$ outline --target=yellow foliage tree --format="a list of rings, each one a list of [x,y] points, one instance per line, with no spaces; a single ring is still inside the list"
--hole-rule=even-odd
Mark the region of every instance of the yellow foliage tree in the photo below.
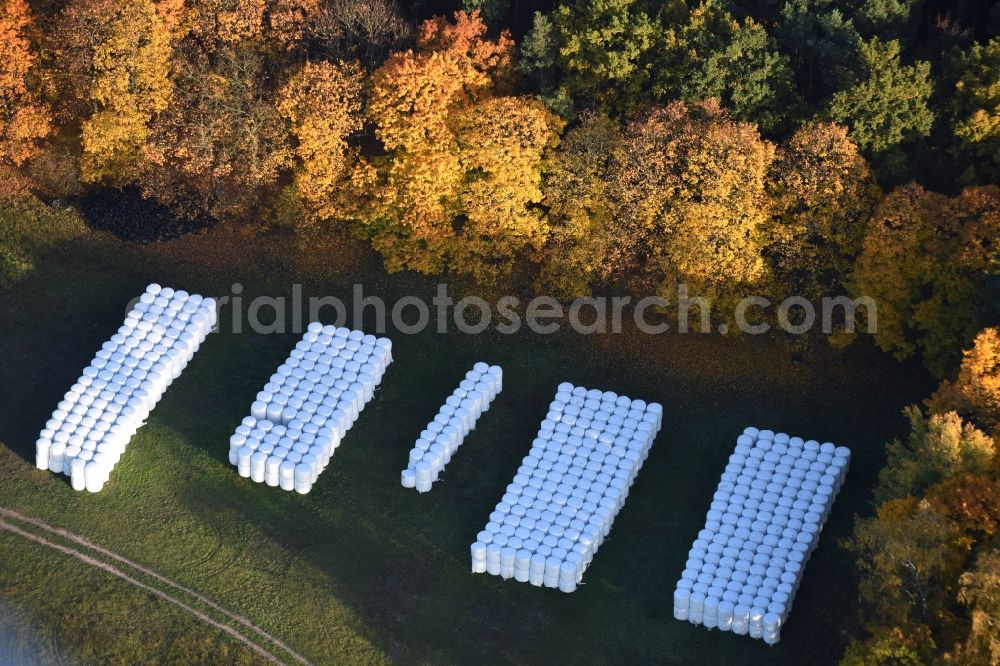
[[[834,124],[814,122],[801,127],[779,151],[769,177],[769,187],[774,214],[767,254],[772,262],[777,291],[813,299],[844,293],[851,268],[861,248],[868,217],[880,198],[881,192],[866,161],[848,135],[846,129]]]
[[[169,77],[172,53],[169,34],[153,0],[81,0],[68,5],[61,20],[70,46],[66,55],[73,60],[70,67],[78,72],[76,81],[82,81],[85,88],[79,91],[87,106],[93,110],[83,122],[81,133],[82,148],[81,175],[86,182],[106,181],[119,185],[134,181],[142,164],[151,120],[167,107],[172,95],[172,84]]]
[[[510,97],[497,97],[478,103],[456,115],[451,123],[457,140],[459,163],[465,175],[458,202],[464,216],[450,252],[450,267],[484,282],[493,281],[510,269],[513,257],[536,256],[547,238],[547,220],[538,206],[542,198],[542,163],[545,153],[556,145],[563,122],[536,100]]]
[[[1000,663],[1000,550],[993,548],[979,553],[974,568],[961,575],[958,599],[961,603],[971,608],[971,623],[968,636],[957,652],[955,663],[972,663],[995,664]]]
[[[926,420],[917,407],[911,406],[904,411],[910,422],[911,430],[906,444],[896,440],[887,445],[887,464],[879,473],[879,484],[876,490],[876,501],[886,501],[911,495],[920,497],[932,486],[960,473],[981,474],[989,470],[995,459],[996,451],[994,443],[989,437],[969,423],[965,423],[955,412],[933,414]]]
[[[265,14],[267,7],[267,0],[192,0],[187,18],[188,29],[208,49],[224,46],[231,46],[250,41],[258,40],[262,37],[265,23]]]
[[[0,163],[9,162],[17,167],[34,154],[39,140],[50,133],[50,116],[48,111],[28,85],[28,74],[37,63],[37,56],[31,45],[31,32],[34,28],[33,18],[25,0],[0,0]]]
[[[854,269],[853,290],[857,295],[873,297],[878,307],[876,341],[882,349],[902,360],[920,351],[928,368],[938,376],[944,376],[957,365],[960,350],[968,345],[981,327],[976,315],[988,270],[995,260],[996,240],[1000,233],[1000,186],[968,188],[954,198],[927,191],[915,183],[896,189],[884,198],[869,221],[862,252]]]
[[[714,299],[733,294],[742,286],[754,284],[765,274],[761,251],[761,233],[769,214],[765,188],[766,174],[774,155],[773,145],[761,139],[755,126],[732,121],[713,99],[696,104],[672,103],[626,125],[623,141],[615,153],[613,183],[618,209],[611,266],[635,265],[670,299],[677,284],[688,283],[691,291]]]
[[[875,517],[859,519],[855,524],[853,537],[846,545],[858,555],[857,566],[862,576],[859,586],[859,596],[871,612],[871,628],[887,627],[902,628],[908,633],[920,633],[921,627],[941,618],[942,611],[951,605],[954,593],[954,585],[963,567],[971,542],[954,523],[936,512],[927,501],[909,497],[884,503],[878,509]]]
[[[491,85],[491,79],[461,52],[421,51],[394,52],[373,75],[369,115],[376,127],[376,134],[389,154],[377,165],[382,176],[373,207],[366,220],[375,228],[374,244],[383,255],[391,271],[407,267],[426,272],[442,270],[443,242],[452,233],[451,222],[456,210],[457,191],[462,178],[455,139],[447,123],[448,115],[455,106],[468,102]],[[413,238],[414,246],[408,247],[407,238]]]
[[[611,195],[612,156],[621,138],[618,126],[607,117],[593,113],[582,114],[578,125],[566,133],[546,169],[544,202],[549,210],[550,234],[539,278],[539,287],[563,298],[576,298],[591,295],[594,281],[619,271],[611,265],[609,247],[612,242],[611,225],[615,209]]]
[[[488,161],[503,165],[506,151],[511,151],[510,159],[522,166],[522,147],[534,143],[535,129],[542,125],[555,127],[551,116],[541,116],[541,108],[526,102],[498,102],[501,106],[483,106],[484,114],[502,108],[519,111],[490,137],[465,114],[472,106],[489,97],[497,80],[508,74],[513,44],[506,32],[496,40],[485,39],[486,28],[477,13],[456,12],[454,24],[442,18],[423,23],[416,50],[393,53],[373,75],[369,117],[387,154],[373,163],[365,181],[374,184],[371,203],[359,216],[390,270],[410,269],[430,273],[451,267],[485,277],[493,272],[477,256],[473,243],[462,257],[457,240],[464,222],[470,223],[469,231],[481,229],[480,221],[462,209],[467,204],[477,206],[477,194],[488,196],[489,185],[467,188],[473,166],[484,161],[459,134],[477,132],[485,142],[509,141]],[[497,227],[523,228],[523,219],[500,223]],[[485,177],[496,185],[505,176]],[[528,192],[528,200],[541,198]]]
[[[953,381],[944,380],[934,395],[926,402],[932,412],[955,411],[978,424],[1000,441],[1000,328],[986,328],[978,334],[971,349],[965,350],[957,378]]]
[[[280,92],[277,104],[279,113],[288,121],[297,143],[295,150],[300,162],[295,174],[295,189],[309,222],[348,218],[347,208],[352,205],[351,172],[359,157],[348,148],[347,138],[363,127],[362,102],[363,73],[357,64],[308,63],[290,79]]]

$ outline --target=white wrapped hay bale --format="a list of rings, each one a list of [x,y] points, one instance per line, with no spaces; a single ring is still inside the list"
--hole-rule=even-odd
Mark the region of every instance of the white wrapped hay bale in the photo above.
[[[536,585],[559,589],[567,594],[577,588],[589,563],[609,532],[662,424],[661,405],[564,383],[560,384],[535,440],[482,532],[477,535],[477,543],[486,544],[485,567],[474,558],[471,569]]]
[[[749,427],[737,440],[706,515],[705,526],[692,545],[674,595],[674,616],[678,619],[760,639],[772,645],[780,641],[780,631],[788,617],[803,571],[846,475],[851,453],[847,448]]]
[[[216,323],[216,305],[213,299],[151,284],[127,314],[122,326],[101,348],[60,402],[36,442],[36,466],[70,476],[74,489],[100,492],[132,437],[143,424],[167,388],[180,374]]]
[[[250,408],[250,413],[236,429],[229,442],[229,459],[241,475],[256,482],[303,494],[309,492],[366,404],[372,399],[386,369],[391,361],[391,341],[341,327],[325,326],[314,322],[257,395]]]
[[[411,449],[407,468],[401,474],[401,484],[407,488],[415,488],[420,493],[429,491],[482,414],[486,412],[502,388],[502,369],[498,366],[491,366],[483,362],[477,362],[445,402]]]

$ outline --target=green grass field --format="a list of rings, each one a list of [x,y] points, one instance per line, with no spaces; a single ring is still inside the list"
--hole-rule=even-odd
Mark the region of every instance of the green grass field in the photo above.
[[[854,514],[867,512],[884,442],[904,430],[900,409],[930,392],[929,378],[877,352],[867,340],[839,352],[822,345],[796,351],[777,338],[706,335],[641,336],[394,334],[394,358],[381,387],[309,496],[283,492],[239,478],[227,459],[227,440],[261,386],[294,345],[297,335],[212,334],[136,436],[102,494],[76,493],[62,477],[34,469],[34,442],[47,417],[100,345],[120,325],[125,305],[150,281],[207,294],[226,294],[233,281],[244,284],[244,296],[288,294],[292,281],[303,282],[306,295],[345,294],[354,281],[385,297],[431,293],[435,281],[384,275],[368,257],[349,262],[322,247],[297,260],[287,240],[244,238],[218,231],[142,247],[91,235],[42,256],[36,271],[0,296],[4,325],[0,330],[0,505],[69,529],[198,591],[258,624],[316,663],[466,663],[830,663],[837,659],[855,622],[856,581],[851,556],[837,543],[849,533]],[[749,424],[847,445],[855,452],[851,472],[809,566],[779,646],[696,627],[671,618],[672,591],[736,436]],[[561,380],[620,392],[664,404],[664,425],[629,497],[577,592],[570,595],[469,572],[469,547],[529,446],[557,385]],[[95,663],[135,663],[139,661],[253,663],[259,658],[218,630],[107,574],[12,534],[0,531],[0,598],[30,625],[39,646]],[[481,359],[504,366],[504,391],[428,495],[400,488],[399,475],[414,439],[473,361]]]

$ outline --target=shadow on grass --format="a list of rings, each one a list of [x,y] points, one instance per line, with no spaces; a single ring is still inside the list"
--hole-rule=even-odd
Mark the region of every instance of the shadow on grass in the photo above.
[[[169,208],[152,199],[144,198],[136,186],[119,189],[111,187],[88,192],[79,202],[79,208],[88,225],[94,230],[107,232],[125,241],[149,242],[173,239],[190,233],[208,228],[216,222],[206,214],[193,219],[178,218]]]

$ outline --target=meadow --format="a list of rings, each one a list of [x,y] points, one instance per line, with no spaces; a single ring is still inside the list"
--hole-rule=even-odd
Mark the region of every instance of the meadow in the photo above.
[[[57,402],[122,318],[125,304],[152,281],[208,295],[227,293],[233,281],[242,283],[245,297],[288,294],[291,283],[302,282],[305,295],[348,295],[353,282],[390,299],[406,294],[433,295],[435,280],[383,271],[379,259],[351,242],[305,247],[277,231],[260,237],[218,226],[207,232],[140,246],[92,232],[40,255],[35,271],[0,294],[0,352],[0,505],[75,532],[203,594],[279,637],[314,663],[508,663],[682,663],[696,657],[706,663],[834,663],[856,625],[857,583],[852,554],[840,547],[856,515],[871,513],[871,489],[884,459],[883,444],[906,430],[900,409],[928,395],[934,383],[916,364],[900,365],[865,339],[843,350],[773,336],[667,335],[537,335],[389,334],[395,359],[378,391],[310,494],[301,496],[241,479],[227,460],[227,439],[268,377],[296,342],[296,334],[225,333],[212,334],[159,404],[99,494],[73,492],[65,478],[34,469],[34,440]],[[671,593],[736,436],[749,424],[849,446],[854,454],[850,473],[813,556],[778,646],[674,621]],[[611,390],[664,404],[664,425],[622,511],[576,592],[570,595],[469,572],[469,547],[526,452],[560,381]],[[161,600],[55,551],[0,530],[0,596],[39,633],[32,639],[87,662],[254,663],[260,658],[224,634]],[[413,441],[473,361],[501,364],[505,389],[428,495],[400,488],[399,475]]]

